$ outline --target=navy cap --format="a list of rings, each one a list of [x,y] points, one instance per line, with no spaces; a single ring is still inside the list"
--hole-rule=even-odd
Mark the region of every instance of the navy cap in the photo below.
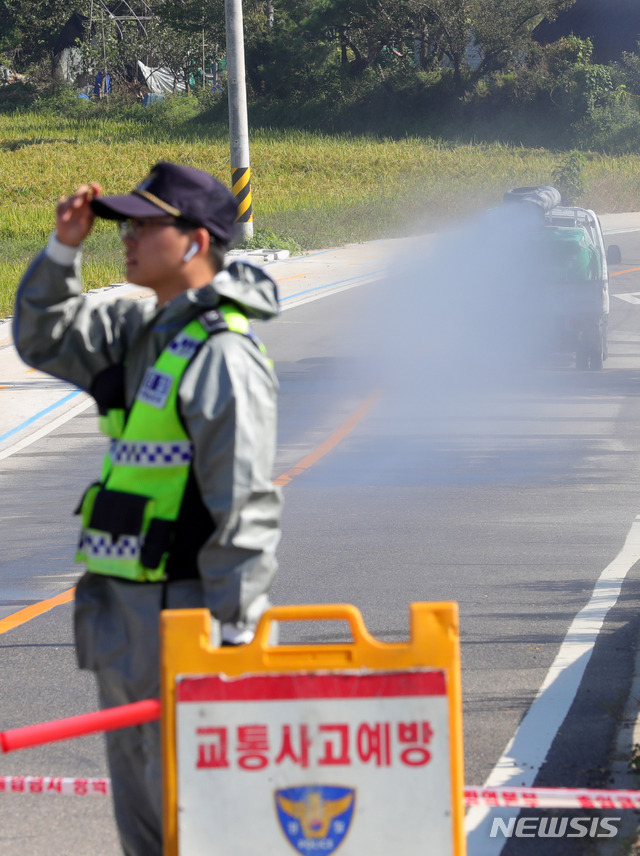
[[[159,162],[151,170],[148,175],[130,194],[100,197],[91,200],[91,208],[98,217],[117,220],[132,218],[150,218],[170,215],[187,221],[198,227],[202,227],[225,244],[229,244],[234,235],[237,212],[237,201],[230,190],[208,173],[197,169],[169,162]]]

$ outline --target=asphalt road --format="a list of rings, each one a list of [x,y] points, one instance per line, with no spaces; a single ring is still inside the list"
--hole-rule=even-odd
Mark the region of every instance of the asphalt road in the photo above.
[[[513,360],[514,336],[505,334],[505,315],[484,310],[496,304],[484,276],[465,270],[456,278],[445,264],[437,301],[427,295],[422,255],[403,252],[386,280],[291,307],[276,323],[260,327],[281,381],[280,434],[276,475],[284,472],[330,436],[365,401],[379,397],[369,413],[333,450],[287,484],[279,574],[272,592],[275,603],[351,602],[361,610],[369,631],[385,641],[407,638],[410,602],[452,600],[459,603],[461,622],[466,783],[483,784],[535,698],[576,614],[586,605],[601,571],[618,555],[640,509],[636,484],[640,451],[640,304],[612,296],[609,357],[602,372],[575,372],[566,359]],[[71,560],[77,532],[72,512],[83,487],[98,469],[103,447],[90,409],[0,463],[2,548],[1,617],[71,587],[78,573]],[[627,574],[620,599],[607,616],[579,690],[535,781],[556,786],[610,786],[608,764],[617,721],[628,692],[639,626],[636,607],[640,578],[636,565]],[[70,605],[63,605],[0,636],[0,728],[4,729],[96,709],[91,679],[74,668]],[[59,854],[115,856],[119,852],[107,799],[0,795],[0,852],[5,856]],[[2,756],[0,775],[106,776],[100,738],[88,737]],[[613,295],[640,292],[640,233],[615,235],[624,259],[610,280]],[[537,841],[536,854],[585,854],[583,841]],[[316,642],[340,637],[342,627],[293,627],[293,638]]]

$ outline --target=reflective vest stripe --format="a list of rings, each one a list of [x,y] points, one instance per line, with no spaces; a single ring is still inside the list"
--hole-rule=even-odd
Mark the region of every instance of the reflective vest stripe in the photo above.
[[[193,457],[193,445],[191,441],[149,442],[113,440],[108,454],[112,464],[122,464],[130,466],[151,467],[167,467],[190,463]]]
[[[80,548],[89,555],[98,558],[117,558],[134,560],[139,558],[141,549],[141,539],[135,536],[122,536],[115,541],[109,533],[99,533],[86,530],[82,533]]]

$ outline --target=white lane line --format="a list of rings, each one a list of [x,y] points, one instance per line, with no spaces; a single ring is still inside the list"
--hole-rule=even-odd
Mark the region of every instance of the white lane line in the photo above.
[[[640,304],[640,291],[635,293],[612,294],[611,296],[622,300],[632,304]]]
[[[63,414],[28,436],[0,452],[0,460],[5,459],[14,454],[22,450],[51,432],[91,406],[94,402],[93,398],[88,397]]]
[[[627,573],[640,558],[640,514],[630,528],[623,547],[617,556],[602,572],[593,590],[590,600],[575,617],[535,699],[483,787],[531,786],[575,697],[607,613],[615,605]],[[498,812],[503,821],[518,814],[518,809],[474,807],[466,814],[465,826],[469,856],[499,856],[507,840],[502,837],[490,838],[492,813]]]

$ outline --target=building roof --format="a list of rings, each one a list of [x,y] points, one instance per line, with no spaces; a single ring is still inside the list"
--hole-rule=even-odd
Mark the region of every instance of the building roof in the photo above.
[[[594,46],[594,60],[602,64],[618,59],[623,52],[637,52],[640,38],[640,0],[577,0],[570,8],[559,13],[555,21],[544,20],[533,30],[533,38],[543,45],[572,34],[581,38],[590,38]]]

